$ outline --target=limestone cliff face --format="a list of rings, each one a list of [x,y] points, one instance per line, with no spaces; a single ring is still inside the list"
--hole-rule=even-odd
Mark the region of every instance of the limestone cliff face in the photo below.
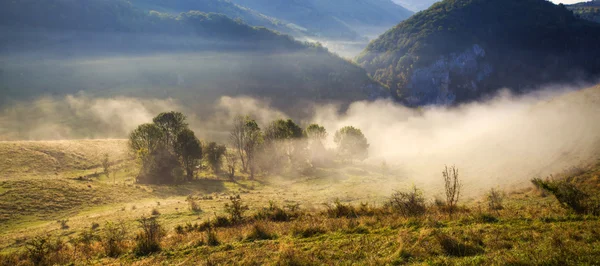
[[[493,72],[493,66],[485,61],[486,52],[480,45],[475,44],[461,53],[454,53],[443,56],[432,64],[426,67],[414,69],[407,88],[407,95],[405,95],[404,100],[408,105],[414,106],[434,104],[448,105],[455,102],[457,93],[462,93],[466,91],[476,92],[480,83]]]

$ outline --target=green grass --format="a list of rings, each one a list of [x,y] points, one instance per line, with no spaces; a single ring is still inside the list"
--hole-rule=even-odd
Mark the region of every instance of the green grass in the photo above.
[[[122,264],[152,265],[161,264],[202,265],[206,264],[239,265],[308,265],[312,264],[375,265],[423,264],[496,265],[564,265],[573,264],[594,265],[600,258],[600,218],[595,216],[575,215],[561,207],[553,197],[532,188],[508,192],[502,210],[488,211],[484,196],[463,202],[458,212],[451,216],[431,204],[423,217],[405,217],[390,212],[381,205],[394,189],[411,187],[399,177],[383,178],[376,167],[365,165],[339,165],[328,168],[319,168],[304,174],[290,172],[277,176],[260,177],[258,181],[246,181],[242,174],[235,183],[204,171],[195,182],[166,186],[142,185],[132,183],[136,172],[134,162],[122,161],[115,177],[74,178],[72,174],[80,169],[67,162],[58,175],[44,176],[40,170],[35,175],[13,176],[0,181],[0,265],[27,264],[27,258],[22,256],[25,243],[37,236],[49,235],[49,239],[61,239],[67,243],[53,258],[56,264],[89,264],[93,265]],[[128,232],[124,254],[116,258],[106,258],[99,242],[94,242],[85,253],[78,238],[96,222],[99,226],[93,234],[102,235],[107,222],[124,222]],[[194,230],[177,233],[175,227],[202,223],[218,216],[227,216],[224,206],[232,195],[240,195],[249,209],[242,224],[215,228],[214,232],[220,244],[215,246],[207,245],[207,232]],[[137,218],[150,216],[154,209],[159,212],[158,220],[167,231],[167,236],[161,240],[162,251],[145,257],[137,257],[133,252]],[[558,176],[570,176],[574,182],[598,190],[599,164],[588,168],[572,169]],[[267,208],[271,201],[290,213],[286,206],[300,204],[299,212],[282,222],[252,218]],[[343,206],[354,206],[354,215],[333,218],[326,214],[324,204],[333,202],[337,197]],[[203,211],[192,212],[186,199],[193,197]],[[93,162],[98,159],[91,148],[81,160]],[[57,220],[67,220],[68,229],[62,229]],[[24,169],[19,165],[11,165],[12,169]],[[389,183],[389,179],[398,179],[397,183]],[[368,206],[360,206],[360,202],[368,202]]]

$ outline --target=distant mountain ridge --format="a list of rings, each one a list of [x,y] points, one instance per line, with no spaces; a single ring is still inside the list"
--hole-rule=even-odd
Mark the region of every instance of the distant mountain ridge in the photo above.
[[[1,104],[14,100],[31,99],[47,95],[58,96],[83,92],[106,97],[120,96],[170,98],[181,100],[185,105],[202,107],[214,104],[220,97],[245,95],[273,100],[273,105],[282,108],[292,108],[291,102],[300,104],[304,101],[331,101],[348,102],[386,96],[388,91],[369,78],[364,69],[331,53],[320,45],[301,42],[263,27],[253,27],[221,14],[190,11],[176,15],[157,12],[144,12],[125,0],[50,0],[44,1],[24,0],[0,3],[0,76]]]
[[[299,25],[315,33],[320,37],[343,39],[357,39],[363,36],[373,28],[378,27],[388,28],[409,17],[413,12],[392,2],[391,0],[231,0],[234,2],[273,17]]]
[[[499,88],[508,87],[517,93],[549,83],[587,80],[600,75],[600,49],[596,49],[600,41],[600,25],[579,19],[563,6],[556,5],[544,0],[446,0],[435,4],[427,10],[420,12],[388,31],[370,44],[356,60],[372,77],[388,86],[394,95],[405,104],[413,106],[432,104],[452,104],[471,100],[495,93]]]

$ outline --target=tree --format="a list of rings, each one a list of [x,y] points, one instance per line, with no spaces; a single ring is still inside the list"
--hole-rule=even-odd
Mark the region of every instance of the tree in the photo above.
[[[206,157],[205,157],[207,162],[213,170],[215,174],[218,174],[221,170],[223,160],[222,159],[225,154],[227,150],[225,146],[223,145],[218,145],[218,144],[214,142],[210,142],[206,147],[205,149]]]
[[[142,164],[142,168],[136,181],[143,183],[158,184],[167,184],[176,182],[182,174],[181,166],[178,157],[169,149],[162,145],[153,151]]]
[[[323,141],[327,138],[328,134],[324,127],[317,124],[310,124],[305,130],[305,135],[308,136],[311,161],[314,163],[318,162],[322,163],[325,157],[325,147]]]
[[[245,152],[245,148],[247,140],[247,122],[251,119],[247,116],[245,117],[243,116],[236,116],[234,120],[232,129],[230,133],[230,140],[238,154],[242,164],[242,168],[244,172],[247,171],[247,166]]]
[[[238,159],[238,157],[236,153],[229,151],[225,154],[227,168],[229,177],[233,182],[235,175],[235,170],[237,165]]]
[[[258,125],[255,120],[248,120],[245,125],[246,137],[246,141],[244,147],[244,151],[247,157],[247,163],[249,167],[250,171],[250,179],[254,179],[254,175],[256,170],[256,153],[259,147],[263,141],[263,136],[261,131]]]
[[[185,124],[186,116],[179,112],[170,111],[172,112],[163,112],[156,116],[153,120],[154,124],[160,129],[164,136],[164,143],[169,147],[174,147],[175,138],[180,131],[187,128],[188,124],[186,122]]]
[[[369,145],[366,138],[360,129],[350,126],[346,126],[337,131],[334,136],[334,141],[338,146],[338,151],[339,155],[343,158],[352,160],[354,159],[363,160],[367,158]]]
[[[160,128],[154,124],[150,123],[139,125],[134,131],[132,131],[129,136],[129,146],[130,150],[134,152],[138,158],[142,159],[142,163],[146,160],[148,156],[152,153],[162,144],[162,140],[164,135]]]
[[[265,130],[264,135],[265,142],[268,146],[269,151],[274,157],[276,164],[284,155],[288,160],[289,162],[293,162],[294,155],[303,148],[301,143],[294,141],[304,137],[304,131],[297,124],[290,119],[286,120],[279,119],[270,123]]]
[[[177,134],[175,145],[175,151],[177,155],[178,155],[182,165],[186,172],[186,176],[188,181],[192,180],[194,176],[194,171],[198,160],[202,159],[202,148],[201,143],[196,137],[193,131],[186,128],[181,131]]]

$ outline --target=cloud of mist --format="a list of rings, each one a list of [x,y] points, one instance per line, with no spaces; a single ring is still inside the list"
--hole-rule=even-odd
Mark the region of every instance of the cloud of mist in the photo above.
[[[313,120],[325,126],[330,134],[342,126],[351,125],[361,129],[370,142],[370,162],[384,161],[402,171],[402,177],[417,184],[423,184],[427,187],[441,185],[441,171],[445,165],[456,165],[459,169],[467,191],[472,194],[491,187],[521,186],[527,184],[532,177],[542,177],[596,160],[600,149],[600,88],[579,91],[561,90],[546,90],[523,96],[515,96],[505,91],[491,100],[452,107],[431,107],[420,109],[410,109],[388,101],[353,103],[344,114],[337,114],[335,107],[320,107]]]
[[[177,110],[181,108],[172,100],[158,100],[140,99],[125,97],[103,98],[95,98],[80,94],[75,95],[68,95],[62,98],[44,97],[32,102],[18,102],[4,108],[0,113],[0,140],[53,140],[91,138],[123,138],[139,124],[150,122],[157,113],[170,110]]]
[[[388,184],[377,192],[386,195],[398,185],[415,184],[439,193],[441,186],[441,171],[444,165],[457,165],[464,183],[466,195],[479,194],[492,187],[517,187],[528,185],[531,177],[542,177],[597,160],[600,150],[600,87],[579,90],[552,88],[517,97],[505,91],[488,100],[454,107],[429,107],[417,109],[408,108],[388,100],[355,102],[342,112],[339,105],[309,105],[313,115],[298,118],[296,114],[287,114],[272,107],[268,101],[245,96],[235,97],[223,96],[209,108],[195,110],[172,100],[142,99],[126,97],[96,98],[83,94],[70,95],[60,99],[47,97],[31,102],[14,104],[0,112],[0,140],[37,140],[81,138],[123,138],[139,124],[149,122],[159,112],[174,110],[186,113],[191,127],[202,140],[226,143],[231,122],[236,115],[251,115],[263,128],[272,120],[291,117],[304,127],[314,122],[325,126],[329,134],[327,146],[333,148],[333,135],[337,129],[349,125],[360,128],[370,142],[369,159],[357,166],[378,166],[385,161],[393,173],[387,177]]]

